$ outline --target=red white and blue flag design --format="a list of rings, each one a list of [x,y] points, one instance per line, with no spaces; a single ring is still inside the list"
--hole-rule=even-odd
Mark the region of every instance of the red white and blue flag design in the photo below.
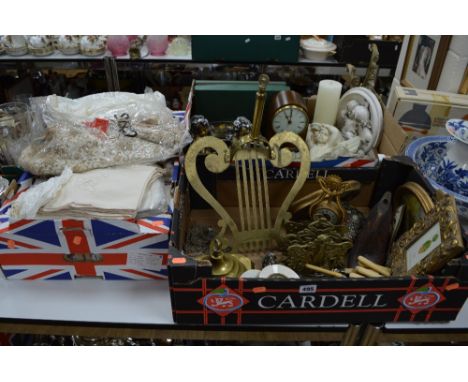
[[[73,219],[23,220],[11,222],[7,213],[13,200],[31,186],[33,179],[30,174],[24,173],[18,182],[20,187],[14,198],[5,202],[0,210],[0,266],[5,276],[9,279],[36,280],[70,280],[76,277],[99,277],[116,280],[155,279],[167,279],[167,261],[172,214],[166,214],[135,220],[101,220],[89,219],[77,220]],[[70,254],[77,255],[76,257],[65,256]],[[97,260],[89,261],[90,257]]]

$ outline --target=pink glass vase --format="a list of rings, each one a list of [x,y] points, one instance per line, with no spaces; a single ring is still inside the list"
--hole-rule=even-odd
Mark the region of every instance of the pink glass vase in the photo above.
[[[164,55],[168,46],[168,36],[166,35],[150,35],[147,39],[147,46],[150,54],[154,56],[159,56]]]
[[[128,54],[130,43],[127,36],[121,35],[109,35],[107,39],[107,45],[108,49],[109,49],[114,57],[124,56]]]

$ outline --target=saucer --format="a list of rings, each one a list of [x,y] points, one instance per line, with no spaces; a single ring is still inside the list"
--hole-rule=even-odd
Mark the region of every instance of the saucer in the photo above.
[[[274,279],[296,279],[300,278],[298,274],[290,268],[281,264],[272,264],[274,265],[269,265],[262,269],[258,276],[259,278]]]
[[[448,132],[454,137],[460,141],[466,144],[468,144],[468,121],[467,121],[460,119],[451,119],[446,122],[446,126],[445,126]],[[468,150],[468,146],[467,145],[466,150]]]

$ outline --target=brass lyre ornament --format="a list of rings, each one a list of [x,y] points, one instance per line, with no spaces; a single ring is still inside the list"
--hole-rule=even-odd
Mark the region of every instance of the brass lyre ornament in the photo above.
[[[268,142],[260,133],[261,122],[266,98],[266,90],[269,80],[268,75],[262,74],[259,79],[259,88],[257,92],[252,131],[233,141],[232,146],[228,147],[226,143],[220,139],[210,136],[198,138],[190,147],[186,154],[185,165],[187,178],[195,191],[213,208],[220,217],[218,224],[221,229],[218,238],[225,237],[230,232],[230,246],[235,251],[256,251],[274,247],[278,242],[283,225],[290,219],[291,215],[288,211],[290,205],[304,184],[309,173],[310,163],[308,146],[297,134],[290,132],[284,132],[274,135]],[[239,221],[237,222],[205,187],[200,179],[196,163],[197,157],[204,152],[209,152],[204,161],[205,167],[212,173],[222,173],[233,163],[235,167],[237,197],[238,201]],[[297,177],[288,194],[282,203],[277,214],[274,217],[270,205],[269,188],[266,169],[266,161],[270,161],[273,167],[282,168],[288,166],[293,160],[292,146],[297,150],[300,165]]]

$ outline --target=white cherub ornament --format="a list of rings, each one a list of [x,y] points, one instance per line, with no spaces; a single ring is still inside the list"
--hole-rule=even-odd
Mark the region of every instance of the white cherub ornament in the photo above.
[[[344,122],[341,131],[344,137],[348,139],[359,137],[361,143],[360,147],[363,148],[368,146],[372,139],[372,132],[370,119],[369,105],[365,102],[362,104],[355,100],[351,100],[346,104],[346,108],[341,111],[341,116]]]
[[[356,136],[346,140],[343,137],[340,131],[335,127],[331,125],[320,123],[314,123],[309,126],[308,132],[306,137],[306,141],[310,149],[310,155],[311,161],[318,161],[335,159],[340,156],[353,156],[359,153],[360,138]]]

